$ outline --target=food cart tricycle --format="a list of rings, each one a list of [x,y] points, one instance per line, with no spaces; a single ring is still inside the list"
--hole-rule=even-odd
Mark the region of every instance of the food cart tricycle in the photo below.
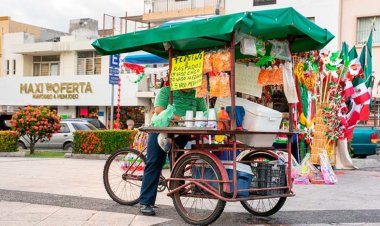
[[[179,23],[173,23],[147,30],[98,39],[92,44],[99,53],[105,55],[143,50],[169,59],[169,77],[173,57],[194,53],[201,50],[214,50],[218,48],[227,48],[231,55],[230,86],[231,95],[230,128],[224,131],[207,128],[167,127],[160,128],[154,127],[145,127],[140,130],[149,133],[164,133],[173,136],[184,134],[193,136],[193,143],[190,149],[179,149],[173,141],[171,154],[171,173],[169,178],[161,177],[159,189],[163,190],[168,187],[168,194],[173,200],[176,210],[185,221],[191,224],[202,225],[210,224],[220,216],[227,202],[235,202],[240,201],[244,208],[255,216],[269,216],[280,210],[287,198],[293,196],[291,174],[291,150],[290,139],[295,132],[293,128],[293,113],[290,106],[290,127],[288,131],[278,130],[266,132],[258,131],[244,131],[236,129],[235,94],[235,60],[253,57],[241,54],[239,50],[239,39],[244,35],[260,37],[266,40],[276,39],[288,41],[291,52],[301,52],[323,48],[333,37],[328,31],[319,27],[301,15],[292,8],[240,13],[222,16],[217,16]],[[129,205],[138,203],[144,164],[146,160],[145,153],[126,148],[119,151],[109,157],[105,166],[104,179],[106,190],[112,198],[119,203]],[[238,143],[235,137],[265,135],[282,134],[288,137],[287,153],[288,158],[286,164],[280,164],[277,156],[271,147],[256,147]],[[227,137],[227,141],[222,144],[211,144],[203,140],[204,135],[208,136],[222,135]],[[240,170],[239,166],[248,166],[251,172],[248,174],[249,182],[241,186],[240,179],[245,176]],[[219,152],[227,152],[232,161],[221,161],[215,154]],[[243,157],[237,155],[239,151],[245,151]],[[172,91],[169,99],[172,101]]]

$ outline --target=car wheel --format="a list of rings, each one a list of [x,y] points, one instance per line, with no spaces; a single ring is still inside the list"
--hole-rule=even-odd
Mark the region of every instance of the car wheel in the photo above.
[[[63,148],[63,150],[64,150],[68,152],[73,152],[73,147],[72,143],[66,143]]]
[[[19,141],[18,144],[19,151],[21,149],[26,149],[27,148],[23,142]]]

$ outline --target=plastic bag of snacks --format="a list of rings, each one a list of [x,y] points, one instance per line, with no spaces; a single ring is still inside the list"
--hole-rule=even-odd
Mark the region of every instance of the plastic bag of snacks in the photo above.
[[[255,42],[255,38],[253,37],[249,37],[251,38],[243,38],[240,42],[240,51],[242,54],[256,56],[257,54],[256,46]]]
[[[274,74],[275,85],[282,85],[283,83],[283,65],[280,65]]]
[[[216,73],[224,71],[231,71],[231,55],[229,51],[219,51],[213,55],[212,59],[212,63],[213,71],[217,72]]]
[[[336,176],[332,168],[328,158],[326,150],[323,150],[323,152],[319,154],[320,160],[321,170],[324,180],[325,184],[336,184],[338,181]]]
[[[202,83],[200,86],[196,87],[196,97],[205,97],[207,94],[207,76],[203,76]]]
[[[270,74],[267,74],[271,71],[267,70],[269,69],[263,68],[260,70],[259,76],[258,74],[258,79],[257,83],[262,86],[264,86],[268,84],[268,79],[269,79],[268,75]]]
[[[219,97],[220,95],[220,83],[221,77],[219,76],[210,76],[209,80],[210,84],[210,97]]]
[[[229,97],[231,95],[230,88],[230,79],[229,74],[225,73],[222,72],[220,75],[220,95],[217,97],[224,98]]]
[[[289,43],[286,41],[271,40],[269,41],[272,45],[271,53],[271,56],[277,59],[285,60],[290,61],[291,59],[291,53],[289,47]]]
[[[213,70],[212,65],[212,61],[213,53],[211,52],[207,53],[204,56],[203,72],[203,74],[205,74],[211,72]]]

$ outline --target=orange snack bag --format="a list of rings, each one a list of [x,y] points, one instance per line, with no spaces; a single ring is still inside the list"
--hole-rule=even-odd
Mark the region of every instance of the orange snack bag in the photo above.
[[[209,52],[211,53],[206,53],[204,56],[203,72],[203,74],[205,74],[211,72],[213,68],[212,67],[212,63],[213,63],[212,61],[213,53]]]
[[[220,90],[221,92],[220,88],[221,78],[220,76],[212,76],[209,78],[210,86],[210,97],[219,97],[220,95]]]
[[[230,78],[228,74],[226,73],[221,73],[220,78],[220,96],[218,96],[222,98],[229,97],[231,95],[230,86]]]
[[[263,86],[267,85],[268,81],[268,73],[269,71],[267,69],[263,68],[260,71],[259,76],[258,74],[258,79],[257,83],[262,86]]]
[[[202,83],[200,86],[196,87],[196,97],[205,97],[207,93],[207,77],[205,76],[203,76]]]
[[[218,72],[227,71],[231,71],[231,55],[229,51],[220,51],[216,53],[215,53],[212,58],[212,66],[214,71],[218,73]]]

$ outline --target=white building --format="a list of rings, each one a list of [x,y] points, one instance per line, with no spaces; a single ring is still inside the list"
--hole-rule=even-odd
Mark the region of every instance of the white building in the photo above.
[[[65,118],[86,117],[96,117],[105,123],[109,120],[111,101],[111,85],[109,85],[109,56],[98,56],[91,44],[97,36],[97,21],[89,19],[71,20],[71,36],[58,37],[50,42],[35,42],[33,35],[25,33],[15,33],[3,35],[3,62],[11,62],[11,64],[3,64],[3,71],[10,71],[9,75],[0,76],[0,112],[12,113],[21,106],[30,105],[45,105],[57,109],[58,114]],[[136,84],[130,81],[136,79],[137,75],[125,74],[121,76],[121,86],[120,101],[122,121],[132,117],[138,123],[144,123],[144,109],[150,105],[150,99],[145,97],[153,94],[144,92],[147,88],[146,82]],[[118,86],[115,84],[114,101],[117,106]],[[129,75],[130,79],[126,79]]]

